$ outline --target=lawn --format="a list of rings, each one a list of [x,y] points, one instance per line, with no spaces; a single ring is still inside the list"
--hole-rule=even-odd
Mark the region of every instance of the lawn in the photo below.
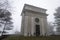
[[[34,37],[33,36],[29,37],[19,36],[9,36],[9,37],[2,39],[5,40],[60,40],[60,36],[47,36],[46,38],[46,36]]]

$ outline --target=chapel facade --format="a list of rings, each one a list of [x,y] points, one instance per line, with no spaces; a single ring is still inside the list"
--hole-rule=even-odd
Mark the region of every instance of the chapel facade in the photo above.
[[[36,36],[45,35],[43,36],[47,35],[47,16],[46,12],[47,10],[42,8],[36,7],[31,5],[25,4],[21,14],[22,15],[22,19],[21,30],[21,35],[28,36]]]

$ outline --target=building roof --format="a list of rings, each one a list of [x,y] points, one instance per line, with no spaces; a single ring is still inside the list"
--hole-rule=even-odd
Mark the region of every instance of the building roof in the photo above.
[[[26,4],[25,4],[22,12],[28,10],[30,11],[42,13],[46,14],[47,9],[45,9],[34,6]]]

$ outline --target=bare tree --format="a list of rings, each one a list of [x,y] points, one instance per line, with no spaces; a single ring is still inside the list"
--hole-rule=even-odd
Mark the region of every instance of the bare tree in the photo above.
[[[4,29],[5,30],[6,29],[11,30],[13,26],[11,26],[13,22],[11,21],[12,17],[11,19],[11,14],[8,10],[10,7],[8,0],[1,0],[0,3],[0,23],[4,25],[3,30],[4,31],[1,31],[3,36],[3,33],[5,33]],[[8,28],[8,26],[9,26],[9,27]]]
[[[12,23],[14,23],[10,20],[12,19],[11,16],[12,15],[10,11],[7,11],[11,9],[11,8],[10,4],[8,0],[0,0],[0,27],[4,26],[3,27],[1,32],[1,29],[0,32],[2,36],[1,35],[0,40],[8,36],[4,35],[5,33],[9,33],[4,30],[10,31],[8,30],[12,30],[13,26]]]
[[[10,8],[11,10],[11,8],[10,4],[8,0],[0,0],[0,9],[6,9],[6,10]]]

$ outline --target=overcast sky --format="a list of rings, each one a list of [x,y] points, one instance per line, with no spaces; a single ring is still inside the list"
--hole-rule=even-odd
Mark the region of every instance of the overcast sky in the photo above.
[[[60,6],[60,0],[10,0],[11,4],[13,8],[13,15],[12,15],[14,23],[14,30],[16,30],[20,31],[21,25],[21,15],[20,15],[22,11],[23,7],[25,3],[28,4],[38,7],[44,8],[47,9],[47,12],[45,13],[49,14],[47,18],[48,21],[50,22],[54,22],[54,18],[53,13],[55,13],[55,9]]]

